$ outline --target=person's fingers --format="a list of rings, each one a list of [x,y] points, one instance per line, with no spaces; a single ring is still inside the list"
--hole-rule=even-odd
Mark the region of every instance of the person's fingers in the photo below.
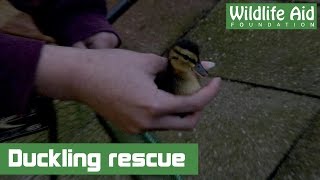
[[[86,48],[85,44],[81,41],[78,42],[74,44],[73,43],[73,47],[78,48],[86,49]]]
[[[180,113],[195,112],[203,109],[203,107],[209,103],[217,94],[218,93],[221,82],[221,78],[214,78],[208,85],[204,87],[194,94],[189,96],[179,96],[173,95],[164,91],[159,90],[157,95],[157,99],[159,102],[157,108],[157,112],[160,114],[167,114]]]
[[[201,63],[206,70],[208,70],[214,67],[215,67],[215,63],[210,61],[201,61]]]
[[[193,113],[183,117],[171,115],[169,116],[165,116],[155,120],[152,123],[152,127],[149,129],[152,130],[190,130],[194,128],[199,120],[200,120],[201,114],[201,112],[199,111],[194,113]]]
[[[87,43],[87,47],[90,49],[101,49],[114,48],[113,44],[107,41],[97,40],[93,40]]]
[[[102,49],[111,48],[115,48],[119,42],[117,41],[119,41],[116,35],[112,33],[106,32],[100,32],[90,37],[85,40],[86,46],[91,49]]]

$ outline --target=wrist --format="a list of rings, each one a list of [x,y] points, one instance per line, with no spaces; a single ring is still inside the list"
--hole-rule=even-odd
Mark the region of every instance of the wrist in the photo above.
[[[53,98],[64,100],[77,100],[77,95],[76,93],[77,89],[76,85],[77,85],[76,81],[78,81],[78,72],[80,68],[81,59],[85,53],[82,52],[86,50],[80,50],[73,48],[64,47],[49,45],[44,45],[42,49],[37,68],[35,81],[36,89],[39,94]]]

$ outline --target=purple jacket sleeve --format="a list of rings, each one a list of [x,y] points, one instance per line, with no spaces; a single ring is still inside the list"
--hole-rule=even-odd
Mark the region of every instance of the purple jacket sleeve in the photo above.
[[[106,20],[106,6],[104,0],[9,0],[16,8],[25,12],[31,15],[35,23],[42,32],[55,38],[58,44],[69,46],[76,42],[84,39],[98,32],[109,32],[114,33],[119,39],[119,37],[113,30],[111,26]],[[33,89],[35,73],[43,42],[33,40],[14,36],[6,35],[0,33],[0,101],[0,116],[5,116],[17,113],[22,113],[26,107],[31,95]]]
[[[51,36],[56,39],[57,43],[61,45],[69,46],[94,34],[100,32],[110,32],[115,34],[118,37],[120,45],[120,39],[113,29],[111,25],[107,22],[106,17],[107,13],[105,0],[9,0],[16,8],[25,12],[31,15],[35,23],[42,32],[47,35]]]
[[[24,38],[18,37],[2,34],[0,34],[0,82],[1,86],[0,93],[0,116],[5,116],[10,115],[14,113],[22,113],[28,102],[31,93],[33,88],[33,84],[36,68],[43,42]]]

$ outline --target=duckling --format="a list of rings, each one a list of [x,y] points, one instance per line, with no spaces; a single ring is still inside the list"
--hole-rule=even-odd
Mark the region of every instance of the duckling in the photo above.
[[[156,85],[157,84],[158,88],[164,90],[173,94],[182,95],[189,95],[194,93],[201,88],[199,81],[199,77],[208,76],[208,73],[202,65],[199,56],[199,48],[197,44],[188,40],[180,40],[169,50],[168,57],[168,62],[169,60],[168,66],[165,72],[160,73],[155,80]]]

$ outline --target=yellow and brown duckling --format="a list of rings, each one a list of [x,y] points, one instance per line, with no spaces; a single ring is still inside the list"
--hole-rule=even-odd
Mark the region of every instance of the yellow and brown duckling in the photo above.
[[[169,62],[166,71],[162,73],[156,78],[155,82],[158,86],[158,88],[174,94],[181,95],[188,95],[192,94],[197,91],[201,88],[199,81],[199,77],[208,76],[208,73],[202,65],[199,56],[199,49],[198,45],[188,40],[179,40],[169,51],[168,58]]]

